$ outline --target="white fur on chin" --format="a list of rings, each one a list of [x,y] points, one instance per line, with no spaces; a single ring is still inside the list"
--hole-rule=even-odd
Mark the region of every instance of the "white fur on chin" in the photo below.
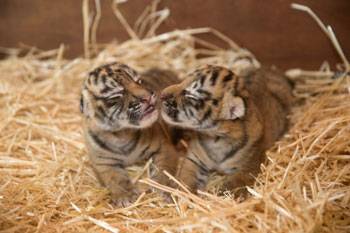
[[[157,121],[159,114],[158,110],[154,110],[154,111],[147,115],[142,118],[139,123],[140,123],[139,125],[134,128],[145,128],[149,127],[154,123]]]

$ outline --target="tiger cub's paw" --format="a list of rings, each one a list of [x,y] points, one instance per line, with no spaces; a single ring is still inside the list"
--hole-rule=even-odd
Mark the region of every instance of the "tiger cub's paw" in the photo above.
[[[152,179],[158,183],[166,186],[171,187],[172,182],[173,183],[170,179],[170,178],[165,175],[164,173],[160,172],[158,172]]]
[[[157,173],[152,179],[158,183],[165,186],[171,187],[173,186],[173,182],[164,174],[160,173]],[[152,192],[156,192],[162,197],[165,202],[170,203],[172,200],[170,193],[164,191],[153,187],[150,187],[150,191]]]
[[[110,188],[111,194],[112,203],[118,207],[126,207],[130,205],[137,200],[138,197],[140,193],[139,192],[131,183],[126,186],[115,186]]]
[[[247,186],[251,185],[254,181],[254,179],[252,176],[243,174],[241,173],[237,173],[239,174],[230,175],[232,176],[227,177],[226,181],[223,185],[219,191],[222,193],[226,191],[230,191],[231,192],[237,197],[246,197],[248,193],[246,186]]]
[[[116,207],[125,208],[131,205],[136,201],[138,196],[136,195],[123,195],[125,196],[120,196],[116,198],[111,197],[113,198],[112,202]]]

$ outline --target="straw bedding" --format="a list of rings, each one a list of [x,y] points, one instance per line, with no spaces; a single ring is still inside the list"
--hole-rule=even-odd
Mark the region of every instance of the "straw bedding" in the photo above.
[[[130,172],[135,181],[144,186],[150,185],[172,193],[174,203],[165,203],[157,193],[142,194],[134,204],[126,208],[116,208],[109,204],[108,192],[99,185],[91,169],[83,142],[78,100],[82,81],[89,70],[103,63],[117,60],[126,63],[140,71],[153,66],[173,69],[181,75],[199,65],[208,63],[220,64],[237,70],[241,67],[232,67],[235,57],[248,54],[215,30],[204,28],[170,32],[156,36],[152,34],[143,39],[134,39],[121,43],[112,43],[100,48],[93,58],[63,59],[64,47],[50,51],[31,50],[25,57],[19,57],[14,54],[0,64],[0,232],[211,232],[350,232],[350,97],[348,87],[349,76],[331,72],[326,64],[319,72],[308,72],[300,70],[292,70],[287,73],[296,83],[295,93],[300,101],[291,114],[292,128],[267,154],[267,160],[254,186],[249,188],[249,197],[245,199],[234,198],[230,193],[218,197],[215,193],[221,178],[213,175],[207,191],[195,196],[183,190],[175,190],[159,185],[148,178],[148,167],[131,167]],[[197,38],[196,33],[212,32],[230,44],[231,49],[225,50]]]

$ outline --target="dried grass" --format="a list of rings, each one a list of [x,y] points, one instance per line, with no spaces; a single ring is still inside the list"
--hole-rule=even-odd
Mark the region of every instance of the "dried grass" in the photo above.
[[[250,196],[245,200],[236,199],[229,193],[220,197],[215,194],[216,187],[220,184],[220,177],[213,176],[209,185],[209,192],[201,192],[198,197],[184,190],[176,190],[160,185],[149,179],[145,168],[131,167],[130,172],[136,181],[142,175],[141,183],[172,193],[173,204],[165,203],[157,193],[147,194],[143,193],[134,204],[126,208],[118,209],[109,204],[107,191],[99,185],[90,167],[82,139],[81,121],[78,106],[79,93],[82,81],[88,71],[101,64],[117,60],[126,63],[139,70],[154,66],[174,69],[181,75],[199,65],[209,63],[220,64],[234,69],[233,64],[236,58],[249,53],[216,31],[208,28],[175,31],[160,35],[154,35],[155,28],[139,24],[138,31],[147,38],[108,44],[93,58],[63,59],[64,46],[54,51],[42,52],[34,50],[25,57],[17,57],[15,51],[11,50],[12,56],[0,63],[0,232],[198,232],[350,232],[350,125],[350,115],[349,74],[338,75],[326,65],[318,72],[295,70],[287,72],[296,82],[296,94],[303,103],[295,107],[291,116],[293,127],[268,153],[268,159],[254,186],[249,188]],[[195,37],[199,33],[212,33],[227,41],[231,49],[225,50]],[[163,14],[156,14],[154,5],[142,16],[155,23]],[[90,49],[88,44],[84,53],[90,57]],[[196,43],[202,44],[201,50],[194,47]],[[89,36],[85,36],[85,43],[90,42]]]

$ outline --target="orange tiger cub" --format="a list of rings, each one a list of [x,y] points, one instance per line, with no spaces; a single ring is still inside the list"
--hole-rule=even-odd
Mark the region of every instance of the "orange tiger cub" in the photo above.
[[[277,71],[265,69],[260,69],[239,77],[229,70],[223,67],[207,65],[187,75],[183,82],[164,89],[161,95],[162,103],[161,116],[170,125],[188,129],[190,137],[187,155],[179,169],[177,177],[189,187],[192,192],[205,187],[209,173],[214,171],[226,175],[225,182],[223,189],[242,191],[243,186],[251,184],[256,176],[265,157],[264,153],[286,130],[288,126],[287,116],[293,101],[292,88],[287,79]]]
[[[165,87],[178,82],[176,75],[169,71],[153,69],[141,75],[127,65],[120,63],[112,63],[97,68],[90,72],[84,83],[82,90],[80,107],[84,117],[83,125],[86,145],[92,166],[102,184],[110,190],[112,199],[117,205],[126,206],[136,198],[138,193],[136,188],[132,183],[125,168],[130,165],[146,160],[152,157],[158,172],[155,179],[163,184],[168,182],[161,171],[166,170],[174,175],[176,168],[177,152],[174,146],[176,142],[175,138],[168,138],[174,135],[158,118],[157,92]]]

